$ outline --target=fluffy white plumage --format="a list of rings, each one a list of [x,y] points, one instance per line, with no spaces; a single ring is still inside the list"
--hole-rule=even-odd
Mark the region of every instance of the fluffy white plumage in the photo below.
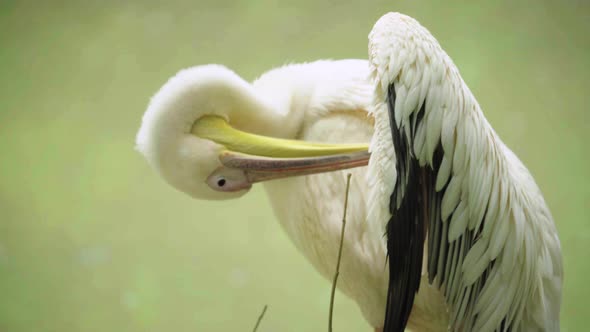
[[[204,179],[219,166],[218,154],[223,147],[211,141],[199,138],[190,133],[191,125],[204,114],[215,114],[223,116],[239,129],[267,136],[322,142],[346,143],[368,142],[373,132],[373,122],[367,111],[372,102],[373,88],[369,81],[369,66],[366,60],[350,60],[326,61],[289,65],[269,71],[250,84],[225,67],[217,65],[198,66],[181,71],[164,85],[152,99],[143,119],[137,138],[137,148],[166,181],[176,188],[198,199],[222,199],[239,197],[247,192],[227,193],[214,192],[204,184]],[[358,303],[364,316],[372,326],[380,326],[383,320],[387,281],[385,250],[381,225],[367,222],[367,198],[368,186],[365,179],[366,167],[351,170],[265,182],[264,186],[276,216],[296,246],[322,275],[328,279],[332,278],[336,264],[347,173],[352,172],[348,220],[338,288]]]
[[[338,288],[357,303],[367,321],[377,329],[383,327],[389,276],[386,263],[387,250],[384,235],[386,224],[391,218],[390,197],[398,189],[397,199],[403,199],[405,178],[398,179],[388,104],[388,89],[393,83],[396,93],[394,119],[399,128],[415,127],[415,135],[407,134],[414,154],[421,166],[432,166],[439,143],[444,153],[436,174],[435,191],[443,193],[440,212],[446,232],[446,241],[426,243],[445,246],[437,252],[448,250],[451,264],[444,264],[445,257],[428,257],[429,250],[425,250],[420,290],[415,299],[407,327],[419,331],[446,331],[450,326],[456,330],[491,331],[501,329],[504,318],[518,331],[555,331],[559,329],[562,276],[560,245],[552,218],[538,188],[530,174],[518,159],[501,141],[484,117],[475,99],[460,76],[458,70],[430,33],[414,20],[401,14],[389,13],[377,22],[369,37],[369,62],[358,60],[324,61],[282,67],[266,73],[250,84],[224,66],[212,65],[195,67],[182,71],[168,81],[152,99],[137,137],[137,147],[166,181],[178,189],[198,199],[222,199],[239,197],[248,191],[221,194],[204,185],[204,179],[221,165],[217,157],[223,146],[190,134],[193,123],[204,115],[220,115],[239,129],[266,136],[335,143],[370,142],[371,157],[368,168],[354,168],[340,277]],[[264,184],[275,214],[296,246],[324,277],[331,278],[335,269],[347,170],[329,173],[271,181]],[[431,286],[428,279],[428,259],[441,262],[435,267],[438,277]],[[424,118],[417,123],[415,115],[424,105]]]

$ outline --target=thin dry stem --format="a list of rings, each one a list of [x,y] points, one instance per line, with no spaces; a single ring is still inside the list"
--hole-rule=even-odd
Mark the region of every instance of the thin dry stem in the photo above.
[[[253,330],[253,332],[256,332],[260,324],[260,323],[264,316],[267,309],[268,305],[265,305],[260,315],[259,316],[255,326]]]
[[[333,310],[335,294],[336,286],[339,273],[340,264],[341,260],[346,222],[347,208],[348,204],[348,200],[350,185],[351,176],[350,172],[347,176],[347,181],[345,194],[344,209],[342,223],[338,255],[337,259],[335,275],[334,275],[331,292],[329,314],[329,324],[328,331],[331,332],[333,331]]]

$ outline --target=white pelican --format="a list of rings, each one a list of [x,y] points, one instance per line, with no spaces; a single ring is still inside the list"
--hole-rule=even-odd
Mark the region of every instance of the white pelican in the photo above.
[[[250,84],[222,66],[201,66],[182,71],[165,84],[150,102],[137,137],[137,146],[150,163],[171,185],[199,199],[235,198],[244,194],[254,182],[282,178],[264,183],[275,213],[292,240],[322,275],[331,279],[336,264],[345,177],[343,171],[299,177],[288,177],[362,166],[367,163],[366,145],[345,143],[370,142],[369,167],[349,170],[353,175],[339,289],[357,302],[366,320],[378,331],[403,331],[406,327],[418,331],[559,331],[562,274],[560,246],[553,220],[540,192],[529,172],[493,131],[456,68],[431,34],[412,18],[393,12],[380,18],[369,35],[369,63],[359,60],[325,61],[284,67],[269,72]],[[302,140],[339,144],[306,143]]]

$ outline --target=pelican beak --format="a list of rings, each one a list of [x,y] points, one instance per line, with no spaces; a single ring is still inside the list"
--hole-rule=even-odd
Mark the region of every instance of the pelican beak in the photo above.
[[[367,144],[328,144],[275,138],[257,135],[241,131],[230,126],[226,120],[217,116],[204,116],[194,123],[191,133],[199,137],[213,141],[225,147],[225,150],[220,153],[219,158],[223,167],[212,174],[211,177],[219,177],[222,173],[239,170],[243,173],[244,185],[264,181],[288,177],[306,175],[334,171],[368,165],[369,155]]]

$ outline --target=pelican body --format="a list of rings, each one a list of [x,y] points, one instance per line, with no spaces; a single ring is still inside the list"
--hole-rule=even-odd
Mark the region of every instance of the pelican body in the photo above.
[[[414,19],[394,12],[380,18],[369,35],[369,60],[325,60],[276,68],[249,83],[227,68],[219,65],[198,66],[183,70],[169,80],[150,101],[137,137],[137,148],[168,184],[197,199],[215,200],[237,198],[247,193],[254,183],[262,182],[276,217],[298,249],[324,277],[332,279],[336,267],[347,173],[353,173],[338,288],[357,303],[364,317],[376,331],[403,331],[406,327],[416,331],[558,331],[563,275],[560,245],[553,219],[531,174],[492,129],[452,61],[431,34]]]
[[[366,151],[373,132],[373,119],[367,112],[373,101],[373,87],[369,80],[369,63],[365,60],[330,60],[284,66],[265,73],[249,84],[228,68],[218,65],[199,66],[183,70],[168,81],[152,99],[144,117],[137,139],[137,148],[166,181],[176,188],[198,199],[223,199],[236,198],[247,193],[252,181],[242,182],[244,175],[236,169],[247,169],[249,179],[254,175],[265,180],[262,184],[269,198],[273,210],[283,228],[298,249],[324,277],[332,279],[336,266],[347,172],[352,174],[348,214],[338,288],[349,297],[356,300],[364,316],[371,325],[377,327],[383,323],[387,291],[386,247],[381,224],[367,222],[367,208],[368,186],[366,176],[367,157],[359,159],[363,166],[340,171],[304,176],[293,176],[291,155],[275,150],[268,151],[268,138],[290,139],[283,145],[293,147],[301,141],[348,144]],[[204,125],[202,119],[212,115],[219,116],[236,129],[265,137],[260,144],[249,139],[238,151],[227,150],[228,142],[222,145],[203,137],[212,125]],[[268,160],[290,163],[274,171],[260,172],[269,168],[259,165]],[[238,132],[225,141],[244,142],[245,134]],[[223,192],[213,188],[223,174],[225,182]],[[264,155],[253,159],[243,156]]]

